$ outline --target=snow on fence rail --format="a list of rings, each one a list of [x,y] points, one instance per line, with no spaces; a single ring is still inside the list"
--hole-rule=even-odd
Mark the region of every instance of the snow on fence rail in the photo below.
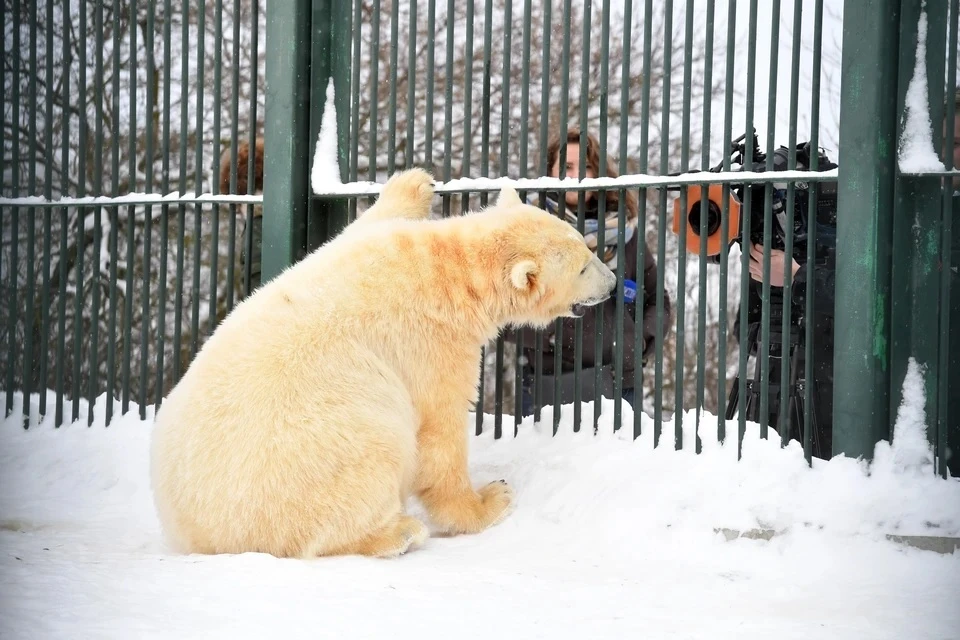
[[[435,193],[439,195],[498,191],[507,186],[526,191],[553,190],[579,191],[603,188],[664,188],[713,183],[726,184],[748,184],[765,182],[832,181],[838,179],[838,169],[824,171],[714,172],[693,172],[664,176],[644,174],[628,174],[613,178],[562,179],[548,177],[532,178],[464,178],[435,182]],[[239,195],[206,193],[196,194],[173,192],[168,194],[134,193],[113,197],[100,196],[94,197],[50,199],[33,196],[0,199],[0,207],[31,207],[159,205],[202,203],[235,204],[263,204],[263,195]],[[355,181],[344,183],[330,182],[314,188],[314,195],[325,197],[353,197],[378,195],[384,187],[382,183],[367,181]]]

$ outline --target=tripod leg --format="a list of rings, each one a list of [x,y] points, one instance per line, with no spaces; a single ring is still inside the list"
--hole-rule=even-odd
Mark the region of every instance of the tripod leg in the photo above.
[[[732,420],[736,414],[739,400],[739,382],[740,378],[738,374],[734,379],[732,387],[728,395],[728,401],[725,414],[725,420]]]

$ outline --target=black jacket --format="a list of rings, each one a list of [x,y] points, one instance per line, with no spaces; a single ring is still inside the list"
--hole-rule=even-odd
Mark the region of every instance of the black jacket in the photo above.
[[[817,262],[813,268],[813,282],[808,282],[807,265],[803,264],[792,281],[791,292],[791,315],[796,319],[801,339],[805,337],[807,323],[812,322],[812,399],[815,406],[814,415],[813,456],[829,459],[832,449],[832,426],[834,371],[834,337],[835,265],[831,256],[829,260]],[[762,283],[750,279],[748,291],[748,337],[751,354],[757,355],[760,350],[762,310]],[[778,423],[779,412],[777,400],[772,392],[769,397],[770,416],[768,423],[775,427]],[[780,359],[771,357],[770,381],[779,379]],[[779,317],[770,317],[771,336],[781,333],[782,321]],[[789,437],[802,442],[802,423],[791,425]],[[732,325],[734,338],[740,342],[740,308]],[[801,346],[795,364],[802,374],[805,366],[805,350]],[[807,295],[813,295],[813,318],[805,317]],[[755,372],[752,368],[740,375],[751,379]],[[771,287],[771,300],[776,299],[776,287]],[[775,346],[770,352],[777,353]]]

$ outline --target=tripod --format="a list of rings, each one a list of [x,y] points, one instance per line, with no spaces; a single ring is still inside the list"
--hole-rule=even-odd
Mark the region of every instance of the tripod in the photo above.
[[[766,424],[782,432],[779,424],[779,410],[785,388],[787,405],[787,437],[803,443],[806,380],[804,375],[805,365],[805,345],[803,328],[796,321],[789,324],[789,334],[786,347],[790,358],[789,378],[785,383],[781,378],[781,365],[784,349],[782,326],[783,310],[782,298],[771,290],[770,314],[768,385],[768,413]],[[747,348],[749,353],[757,356],[753,376],[746,381],[746,395],[741,406],[739,390],[741,374],[737,375],[729,394],[725,418],[732,421],[739,407],[744,413],[746,420],[759,423],[760,419],[762,389],[761,385],[762,361],[760,357],[761,339],[761,322],[757,320],[748,324]],[[813,439],[819,433],[816,411],[812,411],[811,416]],[[816,385],[813,381],[813,403],[816,404]]]

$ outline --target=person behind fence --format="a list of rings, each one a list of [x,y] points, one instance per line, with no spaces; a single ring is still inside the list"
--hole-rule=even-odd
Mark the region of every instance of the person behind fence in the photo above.
[[[592,402],[595,397],[596,367],[600,368],[601,396],[614,398],[614,355],[616,347],[622,349],[621,397],[633,406],[635,402],[635,333],[640,332],[642,351],[638,360],[645,365],[655,344],[657,263],[638,226],[637,194],[625,191],[625,249],[623,255],[618,255],[619,196],[617,190],[605,191],[603,221],[599,220],[600,202],[597,191],[585,191],[584,236],[589,246],[596,252],[598,242],[602,244],[602,259],[616,272],[619,260],[623,261],[625,288],[622,343],[615,347],[617,302],[615,295],[601,305],[588,309],[582,318],[582,354],[579,384],[581,401]],[[564,318],[561,322],[559,346],[554,323],[542,331],[540,345],[542,351],[541,406],[560,406],[574,401],[576,319]],[[533,329],[505,331],[505,340],[516,341],[522,335],[522,409],[523,416],[533,415],[537,336]],[[528,197],[529,202],[565,219],[575,228],[578,222],[578,191],[567,191],[562,201],[557,192],[548,192],[542,203],[536,193]],[[566,134],[565,176],[578,179],[581,131],[571,127]],[[600,147],[598,139],[591,133],[586,133],[585,178],[600,177]],[[560,136],[555,133],[547,149],[548,176],[559,177],[561,173]],[[637,244],[642,241],[646,244],[642,272],[637,265]],[[664,293],[664,328],[669,326],[670,298]],[[601,318],[601,359],[597,359],[597,335],[598,313]],[[609,158],[603,175],[610,177],[619,176]],[[555,378],[560,377],[561,398],[554,398]],[[639,293],[642,285],[642,299],[627,301],[631,293]],[[555,369],[555,355],[559,349],[561,369]]]
[[[768,426],[779,428],[779,394],[795,394],[787,406],[788,437],[803,443],[805,389],[794,382],[805,373],[805,353],[804,340],[807,323],[813,321],[812,376],[810,389],[813,405],[811,415],[811,455],[823,459],[831,458],[833,414],[836,203],[836,181],[824,181],[817,184],[818,201],[816,219],[800,222],[804,217],[798,214],[795,218],[795,225],[816,227],[815,259],[809,277],[806,244],[795,243],[793,256],[788,257],[783,250],[771,247],[769,280],[772,300],[780,304],[788,268],[791,274],[790,294],[793,338],[785,340],[781,335],[782,313],[771,308],[770,325],[771,335],[768,375]],[[745,237],[743,247],[749,254],[749,273],[747,313],[747,347],[751,355],[758,356],[760,351],[762,324],[763,245]],[[726,418],[732,420],[738,407],[745,411],[748,419],[759,422],[760,384],[756,382],[751,391],[748,383],[747,399],[730,396],[733,401],[728,405]],[[810,150],[807,142],[797,147],[798,170],[810,166]],[[790,352],[791,379],[781,385],[781,352]],[[753,204],[758,215],[763,207],[763,185],[754,189]],[[821,152],[817,170],[821,171],[837,166]],[[786,169],[786,148],[780,148],[774,169]],[[740,311],[739,307],[733,325],[733,337],[740,342]],[[752,377],[755,381],[760,381],[759,359],[753,373],[740,372],[740,376]],[[812,296],[813,318],[805,318],[807,296]],[[798,189],[795,204],[801,215],[808,206],[800,198]],[[775,225],[777,235],[784,233]]]

